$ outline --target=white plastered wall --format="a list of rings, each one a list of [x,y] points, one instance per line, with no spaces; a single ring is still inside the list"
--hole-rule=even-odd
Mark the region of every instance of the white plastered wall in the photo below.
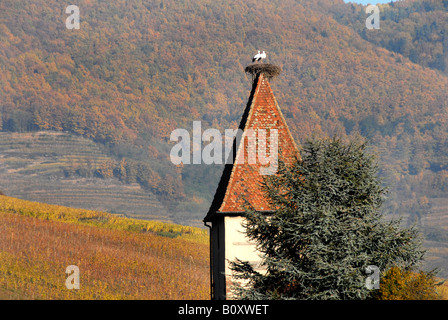
[[[224,220],[225,226],[225,269],[227,294],[229,294],[229,290],[231,285],[231,279],[232,273],[229,261],[234,261],[236,257],[241,260],[250,262],[256,271],[262,271],[259,265],[261,261],[260,254],[256,249],[255,243],[249,241],[249,240],[244,233],[244,228],[242,225],[244,218],[240,216],[226,216]]]

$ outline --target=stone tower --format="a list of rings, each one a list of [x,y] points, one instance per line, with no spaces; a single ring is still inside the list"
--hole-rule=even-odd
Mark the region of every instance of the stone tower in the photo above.
[[[244,198],[257,210],[270,215],[273,211],[263,193],[261,186],[263,179],[260,169],[266,166],[258,161],[247,161],[259,142],[256,138],[257,144],[250,143],[245,133],[261,131],[277,133],[278,153],[278,158],[287,164],[291,164],[299,155],[297,147],[275,98],[269,82],[273,75],[272,70],[279,67],[268,64],[255,64],[246,68],[246,72],[251,73],[253,82],[251,92],[239,126],[242,131],[242,138],[234,140],[232,151],[227,161],[211,206],[203,221],[210,229],[211,290],[213,299],[219,300],[231,298],[229,294],[232,277],[228,260],[232,261],[237,257],[242,260],[251,262],[256,268],[260,260],[260,256],[253,243],[249,242],[242,232],[244,229],[241,224],[244,220]]]

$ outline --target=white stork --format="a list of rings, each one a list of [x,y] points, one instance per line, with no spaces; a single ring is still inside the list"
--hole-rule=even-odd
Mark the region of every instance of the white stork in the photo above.
[[[259,61],[266,58],[266,54],[264,50],[261,54],[260,51],[258,51],[258,53],[253,57],[252,62]]]

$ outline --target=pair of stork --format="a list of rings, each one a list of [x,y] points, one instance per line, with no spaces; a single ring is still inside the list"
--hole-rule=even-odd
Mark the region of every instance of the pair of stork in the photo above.
[[[266,58],[266,54],[264,50],[261,54],[260,51],[258,51],[258,53],[253,57],[252,62],[256,62],[255,61],[257,62],[261,60]]]

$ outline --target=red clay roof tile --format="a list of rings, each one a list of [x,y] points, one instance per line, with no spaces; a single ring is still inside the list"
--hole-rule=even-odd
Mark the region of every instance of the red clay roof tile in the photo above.
[[[209,211],[204,221],[212,221],[216,214],[225,213],[244,213],[244,196],[256,210],[264,211],[268,211],[272,210],[261,188],[263,177],[260,172],[260,167],[267,167],[260,164],[258,160],[254,163],[249,163],[248,156],[250,153],[250,147],[254,148],[254,144],[249,144],[248,139],[242,139],[240,144],[236,149],[236,142],[234,142],[234,147],[237,151],[232,164],[226,164],[215,196]],[[278,158],[290,164],[299,156],[299,152],[276,100],[268,80],[262,72],[255,79],[248,103],[240,124],[240,128],[246,133],[248,129],[252,129],[257,132],[256,129],[265,129],[268,137],[271,129],[278,129]],[[268,145],[265,149],[269,150]]]

